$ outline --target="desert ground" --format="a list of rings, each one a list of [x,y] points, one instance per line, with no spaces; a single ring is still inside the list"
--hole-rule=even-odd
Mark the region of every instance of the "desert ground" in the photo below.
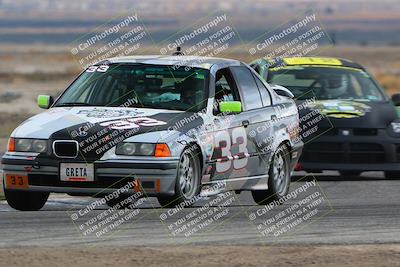
[[[310,246],[224,246],[156,247],[140,247],[130,248],[124,247],[78,248],[60,248],[56,250],[52,248],[24,248],[14,249],[8,248],[0,249],[0,261],[2,266],[24,266],[28,265],[34,267],[39,266],[43,267],[54,266],[50,261],[57,262],[57,266],[83,265],[88,266],[109,266],[113,265],[124,266],[172,266],[176,267],[187,266],[283,266],[324,266],[329,267],[344,266],[361,266],[365,267],[386,266],[399,266],[400,256],[400,245],[364,245]],[[98,255],[108,255],[108,257],[102,257]]]

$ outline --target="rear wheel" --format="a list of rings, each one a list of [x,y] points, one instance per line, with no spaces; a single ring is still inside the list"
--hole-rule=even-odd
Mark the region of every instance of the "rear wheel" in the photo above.
[[[175,194],[172,196],[161,196],[157,197],[159,204],[163,207],[174,207],[179,204],[186,201],[189,207],[191,205],[190,201],[199,194],[200,190],[200,182],[201,175],[200,162],[196,150],[190,149],[186,149],[182,154],[179,161],[175,189]]]
[[[269,169],[268,190],[258,190],[252,191],[252,195],[255,202],[260,205],[265,205],[277,200],[279,201],[282,198],[288,193],[289,189],[290,181],[289,152],[286,146],[280,146],[276,152],[274,156]]]
[[[341,176],[350,177],[358,176],[362,173],[359,171],[339,171],[339,173]]]
[[[37,211],[41,209],[46,203],[50,193],[46,192],[34,192],[26,191],[12,190],[4,189],[5,197],[9,205],[13,208],[17,210],[24,211]]]
[[[400,178],[400,172],[398,171],[385,171],[385,178],[391,180],[399,180]]]

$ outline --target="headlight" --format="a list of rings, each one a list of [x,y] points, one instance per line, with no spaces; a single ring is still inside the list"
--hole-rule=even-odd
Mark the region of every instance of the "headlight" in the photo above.
[[[46,140],[36,139],[15,139],[15,151],[20,152],[34,152],[41,153],[46,151],[47,149],[47,142]]]
[[[147,144],[145,143],[140,145],[140,154],[147,156],[154,155],[154,151],[155,145],[153,144]]]
[[[16,139],[15,144],[15,150],[17,151],[26,152],[31,151],[32,144],[32,140],[30,139]]]
[[[134,155],[136,151],[136,144],[134,143],[124,143],[121,145],[117,146],[116,150],[116,154],[123,155]]]
[[[32,150],[35,152],[37,152],[41,153],[46,151],[47,147],[47,141],[45,140],[33,140],[32,145]]]
[[[394,133],[400,134],[400,122],[392,122],[391,125],[392,128]]]
[[[171,156],[170,150],[166,144],[162,144],[140,143],[134,143],[124,142],[117,145],[115,154],[119,155],[136,156],[145,156],[166,157]]]

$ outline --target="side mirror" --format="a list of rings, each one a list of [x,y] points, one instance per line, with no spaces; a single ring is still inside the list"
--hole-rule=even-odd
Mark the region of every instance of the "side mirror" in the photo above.
[[[37,103],[40,108],[44,109],[48,109],[53,103],[53,97],[48,95],[39,95],[37,98]]]
[[[242,112],[242,108],[241,103],[240,101],[225,101],[227,102],[223,102],[219,103],[219,111],[222,113],[229,113],[233,114],[234,113],[238,113]]]
[[[391,99],[395,106],[400,106],[400,94],[396,94],[392,95]]]
[[[288,89],[282,86],[278,85],[272,85],[272,88],[278,95],[283,96],[290,98],[292,98],[293,100],[294,96],[293,93]]]

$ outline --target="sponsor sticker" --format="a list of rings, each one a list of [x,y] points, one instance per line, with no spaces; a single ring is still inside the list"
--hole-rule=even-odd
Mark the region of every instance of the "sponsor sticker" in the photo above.
[[[6,184],[7,188],[11,189],[16,188],[18,189],[27,188],[29,187],[28,178],[28,176],[26,175],[12,174],[6,174]]]

